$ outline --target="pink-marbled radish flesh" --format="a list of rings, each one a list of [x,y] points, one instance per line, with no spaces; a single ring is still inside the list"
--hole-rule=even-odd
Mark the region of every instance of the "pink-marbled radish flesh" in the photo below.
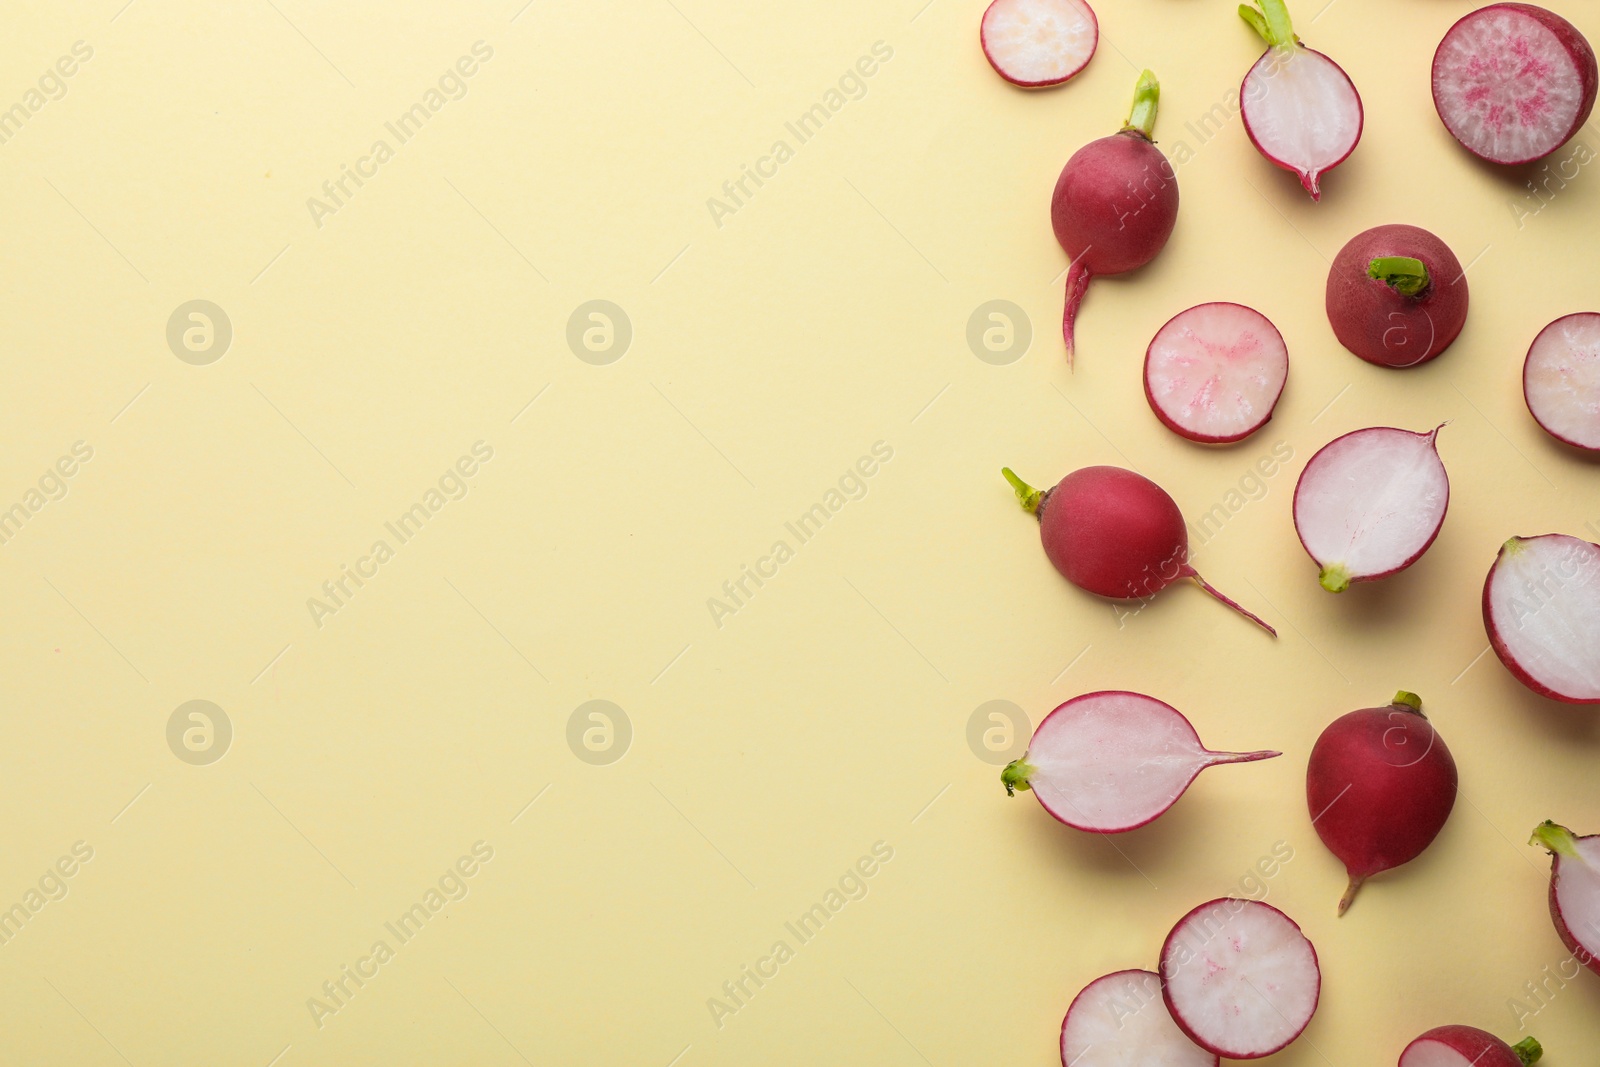
[[[1144,370],[1145,392],[1153,411],[1166,426],[1187,439],[1207,443],[1226,443],[1240,440],[1255,432],[1270,419],[1288,376],[1288,352],[1281,335],[1266,317],[1250,308],[1231,302],[1212,302],[1187,309],[1172,318],[1158,332],[1147,350]]]
[[[1567,315],[1552,322],[1535,338],[1525,360],[1523,385],[1526,403],[1535,420],[1549,435],[1578,448],[1600,452],[1600,313],[1586,312]]]
[[[1126,970],[1108,974],[1091,982],[1075,997],[1063,1021],[1061,1035],[1061,1056],[1064,1067],[1217,1067],[1219,1057],[1198,1047],[1173,1023],[1162,997],[1160,978],[1156,973],[1142,970]]]
[[[981,20],[980,39],[987,60],[1004,79],[1023,88],[1044,88],[1065,82],[1082,70],[1093,56],[1098,43],[1098,24],[1093,11],[1085,0],[993,0]]]
[[[1566,535],[1554,534],[1525,538],[1513,537],[1504,544],[1486,580],[1482,601],[1485,627],[1494,651],[1513,675],[1534,691],[1562,702],[1585,704],[1600,703],[1600,546]]]

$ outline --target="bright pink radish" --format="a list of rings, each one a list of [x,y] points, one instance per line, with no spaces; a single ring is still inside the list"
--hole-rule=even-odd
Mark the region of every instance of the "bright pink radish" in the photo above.
[[[1528,538],[1513,537],[1503,545],[1485,583],[1482,601],[1486,632],[1498,657],[1517,679],[1540,695],[1574,704],[1600,704],[1600,546],[1566,535],[1550,534]]]
[[[1008,765],[1001,775],[1009,795],[1017,788],[1032,790],[1045,810],[1058,820],[1079,830],[1117,834],[1144,826],[1173,806],[1203,769],[1220,764],[1257,761],[1281,755],[1278,751],[1216,752],[1205,749],[1191,723],[1173,707],[1155,698],[1126,691],[1101,691],[1080,696],[1058,706],[1039,725],[1024,756]]]
[[[1127,122],[1119,133],[1091,142],[1075,152],[1061,172],[1052,197],[1051,216],[1055,237],[1072,260],[1066,275],[1063,333],[1069,365],[1073,359],[1075,319],[1092,276],[1122,274],[1147,264],[1161,252],[1175,225],[1179,203],[1177,180],[1170,163],[1151,140],[1159,102],[1159,85],[1148,69],[1141,74]]]
[[[1596,974],[1600,974],[1600,835],[1575,836],[1570,830],[1547,820],[1535,829],[1529,844],[1544,846],[1552,855],[1549,902],[1553,923],[1562,942],[1578,961]]]
[[[1588,119],[1595,100],[1598,81],[1596,56],[1585,39],[1570,22],[1545,9],[1523,3],[1496,3],[1472,11],[1455,23],[1438,46],[1432,65],[1432,91],[1437,112],[1451,134],[1473,154],[1494,163],[1519,164],[1541,159],[1564,145]]]
[[[1147,350],[1144,368],[1145,393],[1152,409],[1162,423],[1184,438],[1205,443],[1229,443],[1246,438],[1268,422],[1284,387],[1288,371],[1288,353],[1280,333],[1264,315],[1236,303],[1216,302],[1195,306],[1176,315],[1159,330]]]
[[[1600,451],[1600,314],[1589,312],[1567,315],[1552,322],[1535,338],[1526,358],[1523,375],[1524,396],[1530,412],[1545,432],[1571,446],[1592,451]]]
[[[1423,228],[1401,224],[1388,224],[1369,229],[1351,239],[1339,252],[1330,269],[1325,292],[1325,310],[1336,337],[1348,350],[1372,364],[1395,368],[1413,367],[1439,356],[1456,338],[1465,324],[1468,307],[1468,287],[1462,265],[1444,242]]]
[[[1187,562],[1188,530],[1175,501],[1155,483],[1132,471],[1110,466],[1091,466],[1069,474],[1053,489],[1041,491],[1027,485],[1008,468],[1001,469],[1025,510],[1038,516],[1045,553],[1059,572],[1072,583],[1092,593],[1115,599],[1147,599],[1181,578],[1190,578],[1214,597],[1275,636],[1274,628],[1211,586]]]
[[[1103,976],[1090,983],[1074,998],[1063,1021],[1061,1035],[1061,1056],[1064,1067],[1124,1067],[1135,1064],[1145,1067],[1218,1067],[1218,1057],[1199,1048],[1174,1024],[1162,999],[1160,979],[1156,973],[1142,970],[1124,970]]]
[[[1278,166],[1295,173],[1315,201],[1320,199],[1320,177],[1344,161],[1354,151],[1363,130],[1364,114],[1359,94],[1341,66],[1321,53],[1303,46],[1294,32],[1284,0],[1260,0],[1260,11],[1241,3],[1239,12],[1269,46],[1245,77],[1240,92],[1241,113],[1246,131],[1259,153]]]
[[[1096,50],[1099,28],[1093,11],[1084,0],[993,0],[981,20],[980,41],[989,64],[1006,80],[1025,89],[1055,86],[1070,79],[1086,66]]]
[[[1437,450],[1438,428],[1424,434],[1384,426],[1355,431],[1334,440],[1311,458],[1298,480],[1292,505],[1296,530],[1306,551],[1320,567],[1319,582],[1328,592],[1343,592],[1353,583],[1380,579],[1411,566],[1432,544],[1442,527],[1449,501],[1449,480]]]
[[[1315,949],[1295,922],[1277,909],[1263,903],[1237,898],[1220,898],[1195,908],[1177,923],[1163,945],[1160,962],[1164,999],[1174,1022],[1200,1047],[1227,1059],[1255,1059],[1277,1052],[1295,1040],[1311,1021],[1320,995],[1320,972]]]
[[[1399,1067],[1529,1067],[1542,1056],[1542,1048],[1536,1039],[1529,1037],[1512,1046],[1485,1031],[1463,1025],[1446,1025],[1429,1030],[1411,1042],[1400,1055]]]
[[[1420,697],[1401,691],[1387,707],[1363,709],[1341,716],[1324,729],[1313,748],[1307,768],[1307,802],[1313,825],[1322,841],[1346,866],[1350,881],[1337,909],[1342,916],[1367,878],[1415,859],[1435,838],[1451,813],[1457,789],[1457,769],[1448,748],[1422,713]]]

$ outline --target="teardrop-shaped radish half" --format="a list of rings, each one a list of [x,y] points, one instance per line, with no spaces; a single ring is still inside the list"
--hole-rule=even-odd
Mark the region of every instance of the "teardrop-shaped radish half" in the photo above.
[[[1524,1038],[1515,1048],[1486,1031],[1464,1025],[1447,1025],[1428,1030],[1408,1045],[1400,1056],[1399,1067],[1528,1067],[1540,1058],[1543,1050],[1534,1038]]]
[[[1044,88],[1064,83],[1082,70],[1093,56],[1098,43],[1098,24],[1091,7],[1083,0],[994,0],[985,12],[980,25],[980,39],[987,60],[1004,79],[1023,88]]]
[[[1535,339],[1526,358],[1523,377],[1525,400],[1532,416],[1546,432],[1565,443],[1591,451],[1600,451],[1600,313],[1586,312],[1564,316],[1549,324]]]
[[[1241,111],[1246,132],[1259,152],[1275,165],[1296,173],[1314,200],[1320,199],[1320,177],[1346,159],[1356,147],[1363,129],[1364,115],[1359,93],[1341,67],[1320,52],[1299,45],[1269,48],[1247,74],[1241,87]]]
[[[1528,538],[1513,537],[1505,543],[1488,575],[1483,592],[1483,610],[1486,632],[1497,655],[1515,677],[1537,693],[1560,701],[1582,704],[1600,703],[1600,546],[1567,535],[1550,534]]]
[[[1240,753],[1207,751],[1189,721],[1173,707],[1152,697],[1125,691],[1101,691],[1074,698],[1056,708],[1040,723],[1023,758],[1008,765],[1001,777],[1009,792],[1018,787],[1031,789],[1047,812],[1069,826],[1090,832],[1115,833],[1136,829],[1156,819],[1178,800],[1201,771],[1216,764],[1255,761],[1281,755],[1273,750]]]
[[[1316,1010],[1320,992],[1320,971],[1315,950],[1295,922],[1277,909],[1263,903],[1236,898],[1220,898],[1197,907],[1178,922],[1163,945],[1160,962],[1164,998],[1174,1022],[1200,1047],[1228,1059],[1254,1059],[1279,1051],[1301,1035]]]
[[[1075,997],[1063,1021],[1061,1035],[1061,1056],[1064,1067],[1210,1067],[1218,1067],[1218,1057],[1196,1046],[1173,1022],[1162,997],[1160,978],[1156,973],[1142,970],[1128,970],[1110,973],[1090,983]]]
[[[1435,445],[1439,428],[1423,434],[1384,426],[1355,431],[1336,439],[1311,458],[1297,483],[1293,506],[1296,529],[1305,550],[1321,568],[1320,583],[1331,592],[1342,592],[1352,583],[1379,579],[1409,567],[1430,547],[1443,524],[1449,501],[1449,482]]]
[[[1530,843],[1544,846],[1551,851],[1552,863],[1549,892],[1549,906],[1553,922],[1560,939],[1577,960],[1596,974],[1600,974],[1600,835],[1576,836],[1564,827],[1548,821],[1535,830]]]
[[[1165,426],[1187,439],[1207,443],[1235,442],[1251,435],[1269,420],[1287,379],[1288,353],[1281,335],[1264,315],[1236,303],[1212,302],[1187,309],[1172,318],[1158,332],[1147,350],[1144,368],[1145,393],[1153,411]]]

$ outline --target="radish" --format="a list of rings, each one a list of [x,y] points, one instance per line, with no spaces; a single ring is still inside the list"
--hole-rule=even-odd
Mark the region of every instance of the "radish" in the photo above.
[[[1083,69],[1094,55],[1098,40],[1098,24],[1093,11],[1085,0],[994,0],[985,12],[980,25],[980,42],[990,65],[1007,81],[1022,88],[1044,88],[1064,83]]]
[[[1459,261],[1444,242],[1423,228],[1401,224],[1378,225],[1355,236],[1342,248],[1331,265],[1325,292],[1326,314],[1340,343],[1368,363],[1395,368],[1413,367],[1437,357],[1455,340],[1464,325],[1468,308],[1468,286]]]
[[[1174,1022],[1201,1048],[1227,1059],[1255,1059],[1278,1051],[1294,1041],[1311,1021],[1320,995],[1320,972],[1315,949],[1295,922],[1278,909],[1259,902],[1236,898],[1221,898],[1196,907],[1177,923],[1163,945],[1160,962],[1164,999]]]
[[[1175,225],[1179,203],[1178,187],[1173,167],[1151,140],[1159,103],[1159,84],[1148,69],[1140,76],[1127,122],[1119,133],[1090,142],[1072,155],[1059,176],[1052,198],[1051,217],[1055,237],[1072,260],[1066,275],[1063,333],[1069,366],[1073,358],[1075,319],[1092,276],[1123,274],[1154,260],[1165,245]]]
[[[1039,725],[1024,756],[1005,767],[1001,777],[1009,796],[1017,789],[1032,790],[1045,810],[1062,823],[1080,830],[1101,833],[1120,833],[1144,826],[1171,808],[1204,769],[1220,764],[1249,762],[1281,756],[1277,751],[1213,752],[1203,747],[1193,726],[1177,709],[1152,697],[1125,691],[1100,691],[1080,696],[1058,706]]]
[[[1600,835],[1575,836],[1571,831],[1547,820],[1535,829],[1529,844],[1540,845],[1551,851],[1552,861],[1549,895],[1549,906],[1554,924],[1561,941],[1577,960],[1596,974],[1600,974],[1600,891]]]
[[[1111,599],[1142,599],[1154,596],[1179,578],[1191,578],[1208,593],[1276,637],[1274,628],[1211,586],[1187,562],[1189,531],[1174,499],[1152,481],[1132,471],[1110,466],[1091,466],[1066,475],[1052,490],[1033,489],[1008,468],[1001,469],[1024,509],[1038,517],[1045,554],[1060,573],[1076,586]]]
[[[1174,316],[1158,332],[1147,349],[1144,370],[1145,394],[1155,415],[1171,430],[1190,440],[1206,443],[1235,442],[1251,435],[1270,419],[1288,376],[1288,353],[1281,335],[1265,316],[1237,303],[1215,302],[1195,306]]]
[[[1446,1025],[1429,1030],[1411,1042],[1400,1055],[1399,1067],[1529,1067],[1542,1056],[1542,1048],[1536,1039],[1529,1037],[1512,1046],[1485,1031],[1462,1025]]]
[[[1511,673],[1527,687],[1548,698],[1575,704],[1600,704],[1600,546],[1566,535],[1552,534],[1527,538],[1512,537],[1502,547],[1486,580],[1482,600],[1485,626],[1492,648]]]
[[[1523,3],[1495,3],[1470,12],[1454,24],[1437,47],[1432,66],[1432,91],[1436,110],[1449,132],[1474,155],[1497,164],[1521,164],[1541,159],[1564,145],[1588,119],[1596,97],[1597,67],[1595,54],[1581,33],[1566,20],[1545,9]]]
[[[1319,583],[1334,594],[1345,591],[1353,583],[1380,579],[1409,567],[1430,547],[1442,527],[1449,501],[1448,476],[1437,452],[1436,440],[1440,427],[1424,434],[1382,426],[1347,433],[1321,449],[1307,464],[1298,481],[1293,500],[1294,522],[1303,547],[1320,568]]]
[[[1533,417],[1547,433],[1569,445],[1591,451],[1600,451],[1600,314],[1589,312],[1568,315],[1551,322],[1535,339],[1525,360],[1523,386],[1526,403]]]
[[[1241,3],[1239,13],[1269,46],[1245,77],[1240,90],[1240,108],[1247,135],[1262,156],[1282,168],[1296,173],[1314,201],[1320,200],[1320,177],[1340,164],[1354,151],[1362,133],[1364,118],[1360,96],[1340,65],[1321,53],[1303,46],[1294,32],[1284,0],[1260,0],[1260,10]]]
[[[1061,1056],[1064,1067],[1124,1067],[1133,1063],[1145,1067],[1218,1067],[1218,1057],[1199,1048],[1174,1024],[1161,997],[1160,977],[1152,971],[1124,970],[1094,980],[1074,997],[1061,1026]]]
[[[1458,785],[1457,769],[1447,746],[1421,711],[1421,698],[1402,690],[1387,707],[1362,709],[1341,716],[1324,729],[1314,746],[1308,763],[1306,794],[1313,825],[1325,845],[1346,865],[1349,885],[1337,908],[1342,916],[1367,878],[1405,863],[1419,855],[1437,837],[1452,809]]]

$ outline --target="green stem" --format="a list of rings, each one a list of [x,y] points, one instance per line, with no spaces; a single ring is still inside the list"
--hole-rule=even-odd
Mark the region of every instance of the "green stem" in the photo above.
[[[1001,779],[1006,789],[1008,796],[1014,796],[1017,789],[1030,790],[1029,778],[1036,772],[1037,768],[1027,763],[1025,757],[1014,761],[1007,765],[1002,772]]]
[[[1153,132],[1158,110],[1160,91],[1159,84],[1155,76],[1149,69],[1142,71],[1136,86],[1132,104],[1124,129],[1136,132],[1148,139],[1153,139]]]
[[[1416,258],[1399,256],[1374,258],[1369,264],[1367,271],[1369,278],[1383,282],[1404,296],[1413,297],[1419,296],[1430,284],[1429,274],[1424,264]]]
[[[1339,593],[1347,590],[1351,584],[1351,579],[1347,568],[1341,563],[1332,563],[1323,567],[1319,574],[1319,583],[1326,590],[1333,593]]]
[[[1392,706],[1404,706],[1420,715],[1422,711],[1422,700],[1417,694],[1407,691],[1399,691],[1391,702]]]
[[[1530,1036],[1522,1040],[1512,1047],[1524,1067],[1528,1067],[1540,1059],[1542,1055],[1542,1047],[1536,1039]]]
[[[1547,819],[1533,831],[1529,844],[1541,846],[1558,855],[1583,862],[1576,845],[1576,837],[1570,830]]]
[[[1012,486],[1022,507],[1031,514],[1037,514],[1044,498],[1044,492],[1036,489],[1019,478],[1009,467],[1002,469],[1002,474]]]
[[[1260,11],[1245,4],[1240,5],[1239,14],[1270,47],[1292,46],[1299,41],[1293,31],[1291,20],[1284,0],[1259,0]]]

